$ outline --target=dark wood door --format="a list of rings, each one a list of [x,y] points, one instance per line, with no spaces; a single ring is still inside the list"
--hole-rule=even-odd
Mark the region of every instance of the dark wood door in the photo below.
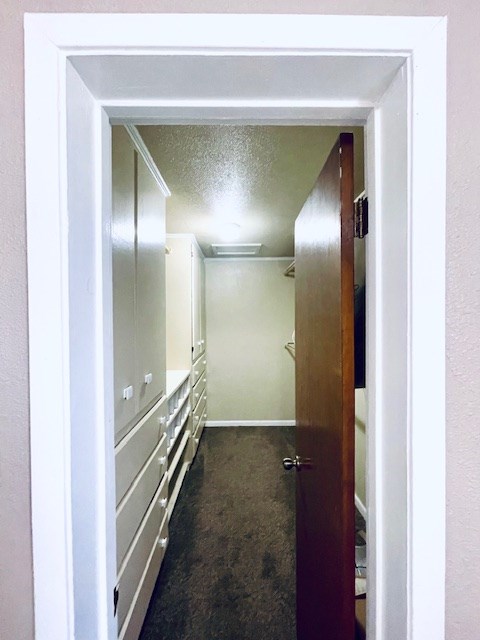
[[[297,474],[297,618],[298,640],[354,640],[354,377],[353,178],[353,135],[342,134],[332,150],[314,187],[296,221],[295,230],[296,345],[296,452],[301,464]]]

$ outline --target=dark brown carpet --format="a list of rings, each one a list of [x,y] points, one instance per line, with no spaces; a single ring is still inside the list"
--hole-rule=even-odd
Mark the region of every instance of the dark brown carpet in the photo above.
[[[294,530],[295,476],[282,471],[282,457],[294,455],[294,427],[240,427],[206,429],[196,458],[187,476],[170,524],[170,542],[140,638],[146,640],[295,640],[295,534]]]

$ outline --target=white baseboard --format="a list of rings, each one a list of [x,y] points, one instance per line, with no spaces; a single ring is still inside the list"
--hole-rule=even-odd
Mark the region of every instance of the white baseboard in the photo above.
[[[254,426],[263,427],[269,426],[273,427],[280,426],[295,426],[295,420],[228,420],[212,421],[210,420],[205,423],[205,427],[250,427]]]
[[[366,522],[367,518],[367,511],[366,507],[361,500],[357,494],[356,492],[355,494],[355,505],[365,520]]]

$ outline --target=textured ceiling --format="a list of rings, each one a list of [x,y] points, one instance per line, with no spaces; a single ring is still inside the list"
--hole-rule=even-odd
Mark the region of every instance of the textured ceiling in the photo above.
[[[212,256],[211,244],[229,241],[243,243],[262,243],[262,257],[292,256],[294,222],[313,185],[338,134],[343,131],[353,131],[355,139],[355,194],[361,193],[364,183],[363,160],[363,128],[357,127],[195,125],[139,126],[139,131],[172,193],[167,203],[167,232],[172,233],[194,233],[206,256]]]

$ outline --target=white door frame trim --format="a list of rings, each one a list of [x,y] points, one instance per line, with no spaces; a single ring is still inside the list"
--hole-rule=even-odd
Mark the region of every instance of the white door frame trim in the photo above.
[[[108,548],[114,534],[114,490],[106,480],[113,471],[113,430],[106,377],[111,374],[111,332],[109,291],[105,284],[111,276],[108,257],[109,194],[108,115],[119,118],[158,117],[160,106],[171,111],[175,104],[157,105],[145,100],[118,100],[105,104],[90,94],[68,61],[70,55],[183,55],[305,55],[404,56],[409,74],[410,109],[408,114],[410,171],[408,194],[408,328],[405,338],[408,348],[408,413],[405,463],[408,486],[408,532],[406,541],[408,578],[406,636],[409,640],[444,639],[445,585],[445,296],[446,18],[328,16],[121,14],[27,14],[25,20],[26,142],[30,376],[32,511],[36,637],[40,640],[73,640],[76,628],[95,629],[88,637],[113,639],[116,635],[111,596],[114,549]],[[68,117],[84,117],[93,131],[92,224],[88,256],[78,265],[75,208],[69,180],[75,158],[68,155],[69,136]],[[378,540],[384,527],[381,481],[388,469],[382,468],[381,403],[378,392],[369,402],[369,467],[368,508],[373,512],[373,534]],[[304,114],[313,108],[314,117],[344,120],[357,108],[361,119],[374,105],[317,104],[277,105],[273,103],[233,105],[239,121],[256,117],[263,107],[275,111],[284,120],[309,119]],[[77,472],[78,445],[84,446],[96,490],[85,510],[93,513],[93,549],[82,549],[74,530],[82,518]],[[381,566],[375,566],[369,603],[369,640],[396,640],[395,629],[385,628]],[[95,607],[82,608],[77,565],[85,551],[90,562],[85,569],[93,579]],[[76,342],[84,340],[92,358],[86,382],[74,367]],[[379,336],[375,336],[376,348],[370,364],[369,380],[379,380],[382,354]],[[373,162],[374,141],[370,141],[368,172],[375,177],[372,215],[380,202],[376,191],[381,178]],[[197,119],[229,104],[191,101]],[[80,413],[87,415],[85,440],[74,426]],[[389,551],[376,540],[376,554],[385,562]],[[380,235],[376,235],[377,279],[382,247]],[[85,304],[92,316],[85,320],[86,338],[80,332]],[[84,289],[71,279],[75,263],[79,282],[85,275]],[[369,118],[372,134],[376,133],[375,117]],[[376,320],[384,319],[377,303]],[[87,609],[91,618],[78,620]],[[76,106],[85,108],[78,116]]]

